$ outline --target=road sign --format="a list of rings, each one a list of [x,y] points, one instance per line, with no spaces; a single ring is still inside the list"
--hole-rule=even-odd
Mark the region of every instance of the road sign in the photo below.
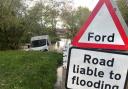
[[[128,50],[128,41],[127,36],[120,20],[117,14],[116,13],[115,9],[114,9],[110,0],[100,0],[99,2],[90,16],[86,22],[75,37],[72,42],[72,45],[77,47],[86,48],[96,48],[109,49],[124,50]]]
[[[68,64],[67,73],[66,87],[69,89],[124,89],[125,83],[126,83],[126,79],[128,68],[128,54],[116,53],[108,52],[104,52],[93,50],[88,50],[76,48],[70,48]]]

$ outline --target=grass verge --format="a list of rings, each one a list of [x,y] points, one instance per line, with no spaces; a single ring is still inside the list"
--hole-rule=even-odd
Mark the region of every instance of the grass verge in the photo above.
[[[62,60],[62,55],[57,53],[51,52],[33,52],[15,51],[3,51],[5,52],[0,52],[0,89],[54,89],[54,84],[56,81],[56,70],[58,66],[58,65]]]

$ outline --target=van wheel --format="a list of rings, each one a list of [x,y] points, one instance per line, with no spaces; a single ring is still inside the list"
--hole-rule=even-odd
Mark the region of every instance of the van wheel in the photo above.
[[[44,52],[48,51],[49,50],[45,49]]]

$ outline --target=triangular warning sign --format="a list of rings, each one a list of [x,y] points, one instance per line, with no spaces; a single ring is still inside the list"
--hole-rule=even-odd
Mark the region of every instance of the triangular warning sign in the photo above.
[[[116,14],[115,9],[114,9],[110,0],[100,0],[96,7],[95,8],[85,24],[83,26],[78,33],[74,38],[72,42],[72,45],[77,47],[86,48],[98,48],[107,49],[124,50],[128,50],[128,40],[125,32],[123,26],[122,26],[120,21],[117,15]]]

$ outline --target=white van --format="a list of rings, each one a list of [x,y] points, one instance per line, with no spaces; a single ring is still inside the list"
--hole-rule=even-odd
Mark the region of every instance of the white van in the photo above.
[[[40,36],[35,36],[31,38],[31,46],[30,50],[37,51],[48,51],[49,49],[49,45],[51,45],[51,43],[49,39],[49,36],[47,35],[44,35]]]

